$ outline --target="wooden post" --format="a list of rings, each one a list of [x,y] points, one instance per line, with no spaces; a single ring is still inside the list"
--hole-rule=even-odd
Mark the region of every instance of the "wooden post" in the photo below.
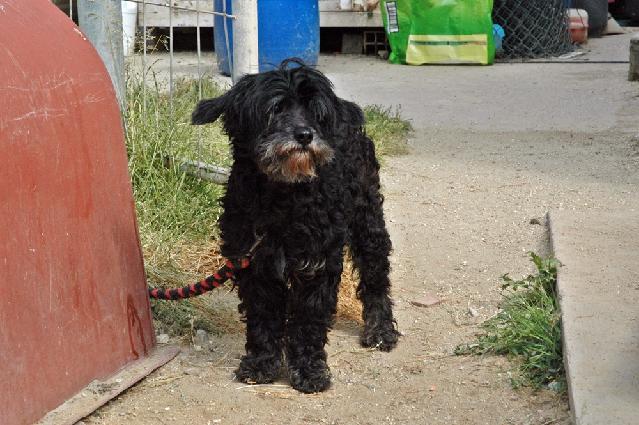
[[[122,18],[122,11],[121,0],[103,0],[99,1],[89,0],[77,0],[79,25],[81,29],[91,42],[101,57],[111,78],[121,111],[124,112],[126,103],[125,99],[126,89],[125,85]]]
[[[630,39],[630,60],[629,75],[628,77],[629,81],[639,81],[639,33],[637,33]]]

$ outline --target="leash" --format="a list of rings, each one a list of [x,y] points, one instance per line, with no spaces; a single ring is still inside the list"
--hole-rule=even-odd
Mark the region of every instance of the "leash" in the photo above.
[[[156,288],[148,287],[149,298],[165,300],[178,300],[198,296],[219,287],[229,279],[235,279],[235,271],[248,268],[254,253],[257,248],[262,241],[264,236],[263,235],[258,237],[245,256],[237,259],[226,259],[224,264],[218,271],[202,280],[179,288]]]

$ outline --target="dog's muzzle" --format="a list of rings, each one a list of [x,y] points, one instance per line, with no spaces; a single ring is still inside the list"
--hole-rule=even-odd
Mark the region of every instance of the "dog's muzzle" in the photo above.
[[[266,141],[262,144],[258,157],[258,164],[261,170],[273,180],[289,183],[297,183],[309,181],[316,177],[318,168],[328,163],[333,159],[334,151],[327,143],[307,128],[295,129],[294,140],[286,140],[282,141],[274,140]]]

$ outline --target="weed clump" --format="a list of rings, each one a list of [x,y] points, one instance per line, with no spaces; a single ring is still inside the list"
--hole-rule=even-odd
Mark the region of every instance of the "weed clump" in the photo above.
[[[502,276],[504,296],[500,312],[482,324],[483,332],[475,343],[460,345],[456,350],[456,354],[492,354],[513,356],[519,363],[519,376],[512,380],[514,386],[524,385],[538,388],[547,385],[561,390],[565,389],[565,377],[563,361],[561,334],[561,316],[556,294],[557,269],[561,263],[553,258],[542,258],[534,253],[530,253],[531,258],[537,269],[537,274],[532,274],[520,280],[515,280],[507,275]]]

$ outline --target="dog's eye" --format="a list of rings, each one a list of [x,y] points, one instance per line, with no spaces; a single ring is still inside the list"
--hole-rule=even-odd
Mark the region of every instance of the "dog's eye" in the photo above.
[[[281,112],[282,111],[282,107],[281,103],[277,103],[273,106],[272,111],[275,115],[276,114]]]

